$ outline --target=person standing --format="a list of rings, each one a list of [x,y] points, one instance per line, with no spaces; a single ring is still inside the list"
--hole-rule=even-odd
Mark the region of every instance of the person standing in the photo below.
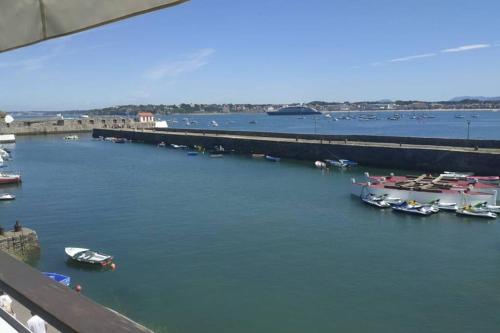
[[[28,329],[32,332],[35,333],[46,333],[47,331],[47,323],[41,318],[37,315],[32,312],[31,311],[32,316],[27,322]]]

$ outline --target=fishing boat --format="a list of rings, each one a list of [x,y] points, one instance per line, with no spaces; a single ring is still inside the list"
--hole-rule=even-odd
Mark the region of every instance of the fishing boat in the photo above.
[[[274,162],[279,162],[281,159],[278,157],[274,157],[270,155],[267,155],[265,156],[266,160]]]
[[[475,210],[470,206],[471,205],[456,209],[456,215],[469,216],[477,217],[494,219],[498,216],[495,213],[488,211]]]
[[[413,202],[404,202],[403,204],[399,205],[395,205],[391,206],[394,211],[399,212],[403,212],[411,214],[423,215],[425,216],[433,214],[432,210],[427,207],[425,207],[420,204]]]
[[[2,172],[0,172],[0,184],[5,184],[20,183],[21,181],[21,176],[18,174],[13,174]]]
[[[68,276],[62,274],[56,273],[46,272],[42,272],[42,274],[49,278],[66,286],[69,287],[71,282],[71,278]]]
[[[10,194],[6,193],[2,193],[4,194],[0,194],[0,201],[7,201],[14,200],[16,198],[15,195]]]
[[[113,259],[113,256],[101,253],[84,248],[80,248],[66,247],[65,250],[66,254],[72,259],[79,262],[83,263],[94,264],[100,264],[104,266],[110,264]]]

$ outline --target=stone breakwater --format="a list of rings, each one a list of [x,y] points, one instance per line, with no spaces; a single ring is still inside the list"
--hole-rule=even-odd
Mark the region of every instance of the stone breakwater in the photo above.
[[[37,234],[34,230],[24,227],[16,228],[10,231],[0,230],[0,250],[4,251],[20,259],[25,261],[39,255],[40,247]]]
[[[500,168],[500,141],[477,142],[471,147],[464,143],[447,139],[399,137],[337,136],[244,132],[237,132],[206,130],[193,131],[167,130],[94,129],[93,137],[118,137],[130,140],[155,144],[162,142],[170,144],[193,146],[195,145],[210,148],[221,145],[226,149],[242,154],[260,153],[278,157],[303,160],[348,159],[356,161],[363,165],[398,169],[417,170],[425,172],[441,172],[445,170],[460,171],[470,171],[480,175],[498,175]]]
[[[100,128],[104,129],[109,128],[137,129],[154,127],[154,123],[144,123],[138,122],[131,118],[115,116],[113,117],[95,117],[72,119],[61,119],[57,118],[45,119],[36,119],[16,120],[9,124],[0,121],[0,134],[30,135],[47,134],[67,133],[90,132],[95,128]]]

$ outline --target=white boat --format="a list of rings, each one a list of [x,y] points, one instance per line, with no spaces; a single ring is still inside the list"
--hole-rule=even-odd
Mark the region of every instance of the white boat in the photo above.
[[[458,207],[456,203],[448,203],[440,202],[439,198],[438,200],[436,200],[437,207],[441,210],[452,211],[456,211],[456,210]]]
[[[316,161],[315,163],[315,167],[323,169],[326,168],[326,163],[325,163],[321,161]]]
[[[368,196],[363,198],[362,197],[362,201],[370,205],[380,208],[388,208],[392,206],[384,200],[379,200],[373,199]]]
[[[210,123],[213,127],[217,127],[218,125],[218,123],[214,120],[213,119]]]
[[[65,250],[66,253],[70,258],[79,262],[93,264],[98,264],[105,265],[111,263],[113,256],[101,253],[84,248],[80,248],[66,247]]]
[[[187,149],[188,147],[184,145],[181,145],[171,144],[171,148],[172,147],[175,149]]]
[[[484,202],[483,203],[479,203],[475,205],[472,206],[472,210],[477,211],[487,211],[496,213],[500,213],[500,206],[496,205],[489,205],[488,203]]]
[[[469,216],[494,219],[498,216],[495,213],[487,211],[483,211],[475,210],[471,209],[470,206],[469,207],[465,207],[457,209],[456,212],[457,215]]]
[[[0,143],[15,143],[15,135],[13,134],[0,134]]]
[[[5,150],[1,148],[0,149],[0,158],[4,159],[8,159],[10,156],[10,154]]]
[[[474,175],[474,173],[468,172],[457,172],[449,171],[445,171],[439,176],[443,179],[453,180],[466,179],[466,178]]]
[[[79,140],[79,136],[75,135],[68,135],[64,137],[64,140]]]
[[[13,200],[15,199],[15,195],[13,195],[6,193],[2,193],[4,194],[0,194],[0,201],[6,201]]]
[[[420,204],[416,204],[412,202],[406,202],[400,205],[395,205],[391,206],[394,211],[420,215],[429,215],[433,214],[433,212],[430,208],[423,206]]]

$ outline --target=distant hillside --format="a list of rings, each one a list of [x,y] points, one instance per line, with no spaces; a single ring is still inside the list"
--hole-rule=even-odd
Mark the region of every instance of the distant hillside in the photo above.
[[[459,96],[461,97],[456,97],[450,100],[452,102],[459,102],[465,100],[469,100],[488,101],[500,101],[500,96],[494,97],[475,96]]]

